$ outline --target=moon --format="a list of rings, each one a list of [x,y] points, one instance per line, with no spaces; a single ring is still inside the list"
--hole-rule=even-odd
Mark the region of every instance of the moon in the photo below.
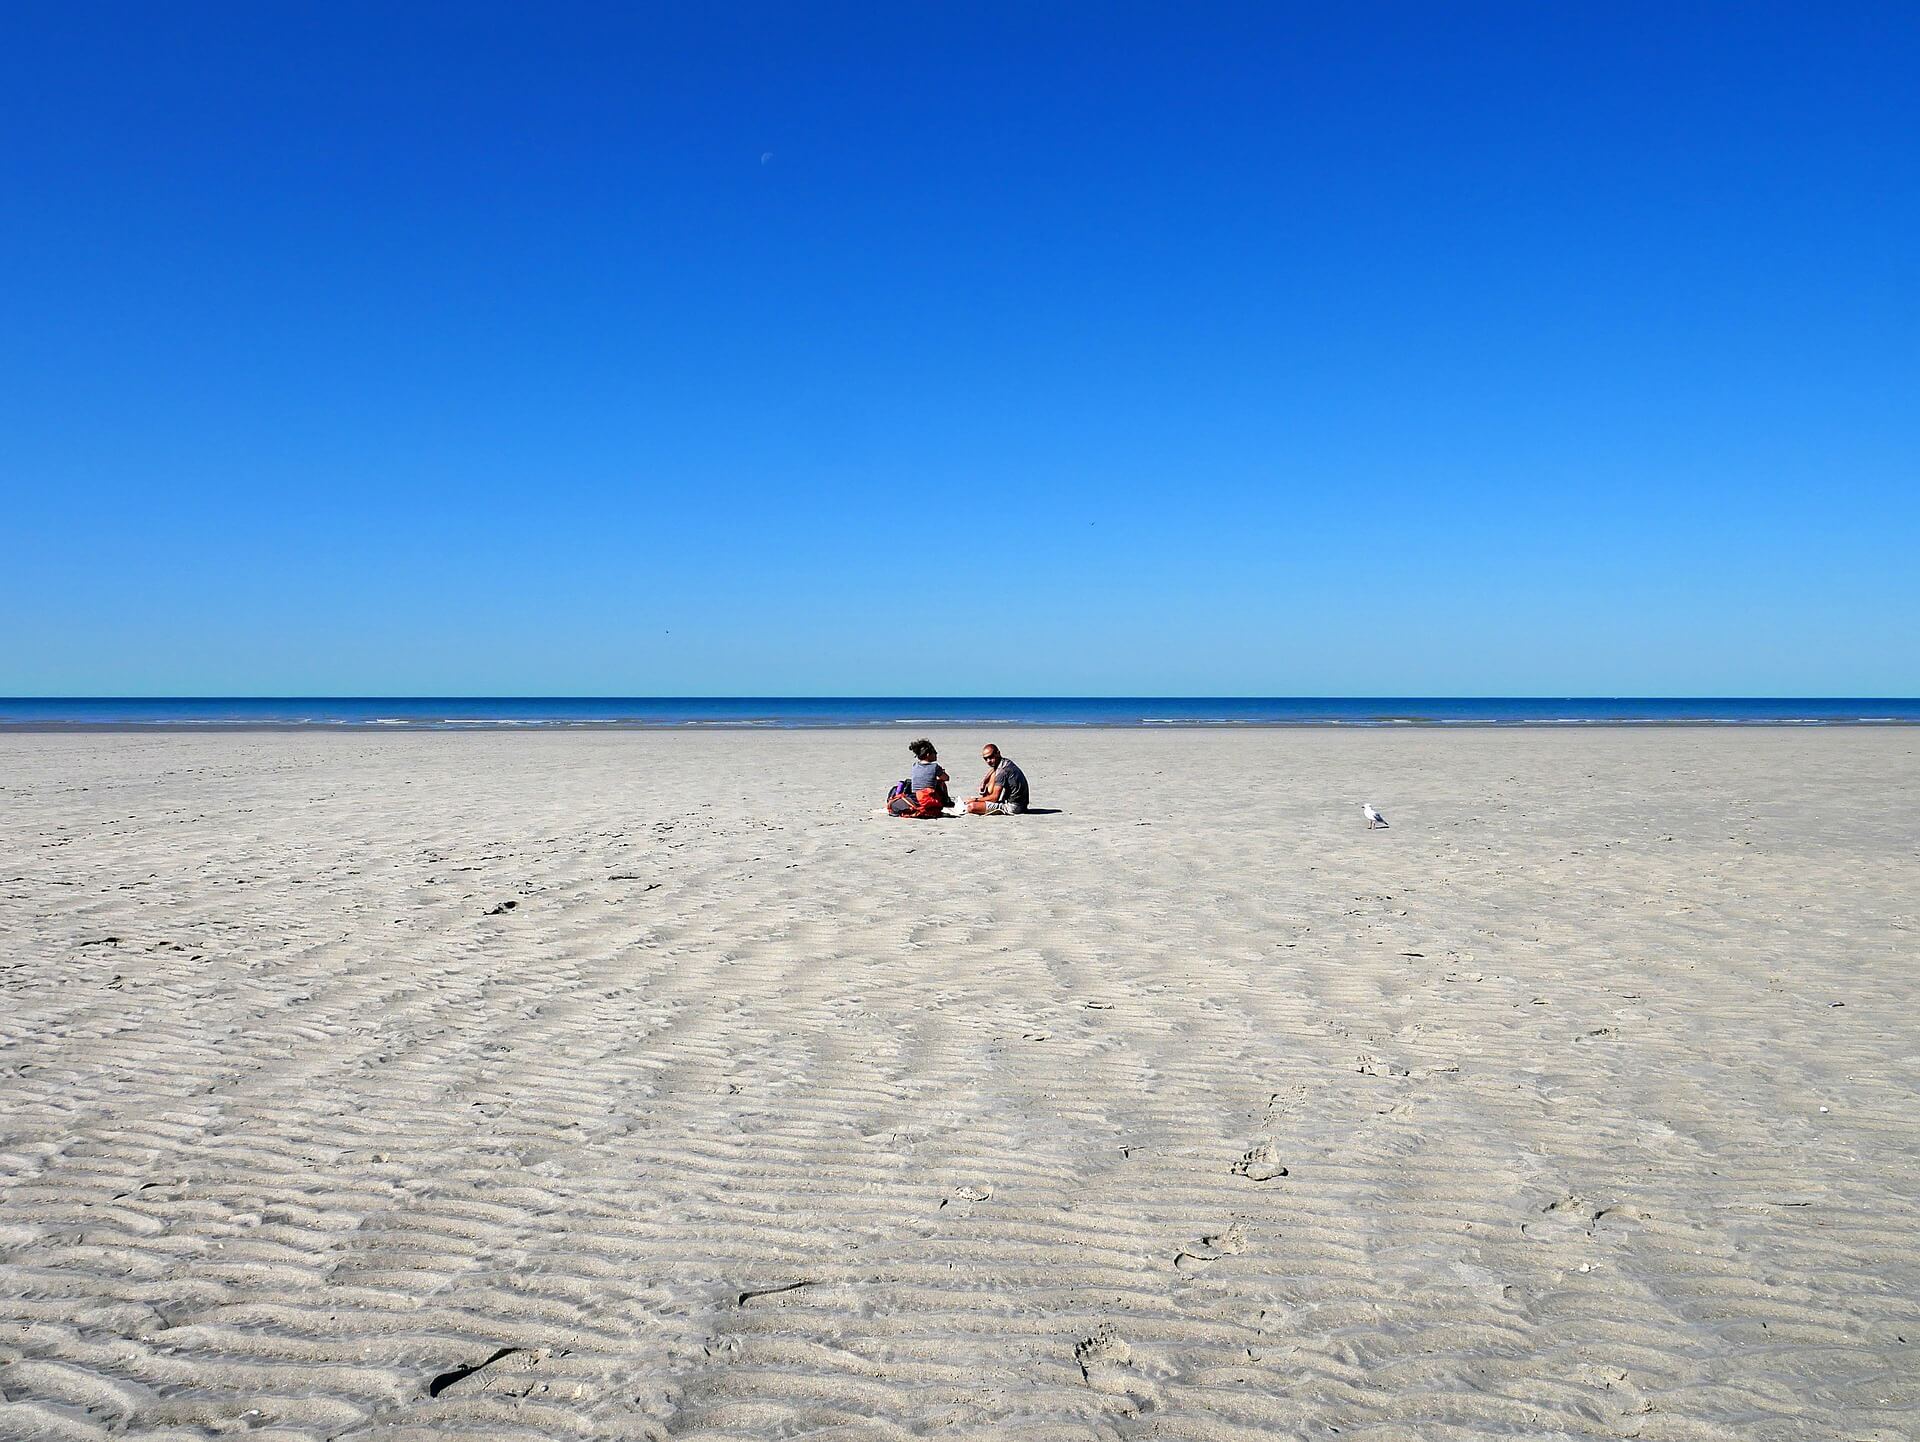
[[[768,164],[773,157],[773,152],[769,151],[761,153],[760,158],[760,163],[764,166]]]

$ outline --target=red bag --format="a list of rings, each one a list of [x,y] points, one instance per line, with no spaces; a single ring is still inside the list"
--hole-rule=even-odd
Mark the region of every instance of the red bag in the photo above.
[[[940,817],[942,809],[942,800],[936,788],[923,788],[916,792],[908,792],[903,785],[896,788],[889,797],[887,810],[894,816],[923,819]]]

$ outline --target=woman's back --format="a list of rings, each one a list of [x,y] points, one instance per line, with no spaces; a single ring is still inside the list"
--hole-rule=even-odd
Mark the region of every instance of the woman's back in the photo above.
[[[915,794],[931,789],[937,793],[943,807],[952,805],[946,774],[939,765],[937,753],[930,740],[921,738],[909,743],[908,749],[917,759],[910,772],[909,790]]]

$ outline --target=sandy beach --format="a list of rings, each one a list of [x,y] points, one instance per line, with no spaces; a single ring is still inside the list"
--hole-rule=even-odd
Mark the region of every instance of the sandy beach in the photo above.
[[[902,823],[869,816],[906,764],[905,733],[12,735],[0,738],[0,1438],[443,1437],[1600,1438],[1893,1442],[1920,1434],[1920,730],[1626,729],[1557,731],[1044,731],[994,735],[1057,814]],[[935,735],[962,792],[983,735]],[[1392,828],[1366,831],[1360,802],[1377,802]]]

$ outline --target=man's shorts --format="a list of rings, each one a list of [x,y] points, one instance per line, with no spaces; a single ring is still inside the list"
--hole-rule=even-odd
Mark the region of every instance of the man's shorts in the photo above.
[[[987,803],[983,814],[994,815],[1013,815],[1022,814],[1025,808],[1014,803],[996,801]]]

